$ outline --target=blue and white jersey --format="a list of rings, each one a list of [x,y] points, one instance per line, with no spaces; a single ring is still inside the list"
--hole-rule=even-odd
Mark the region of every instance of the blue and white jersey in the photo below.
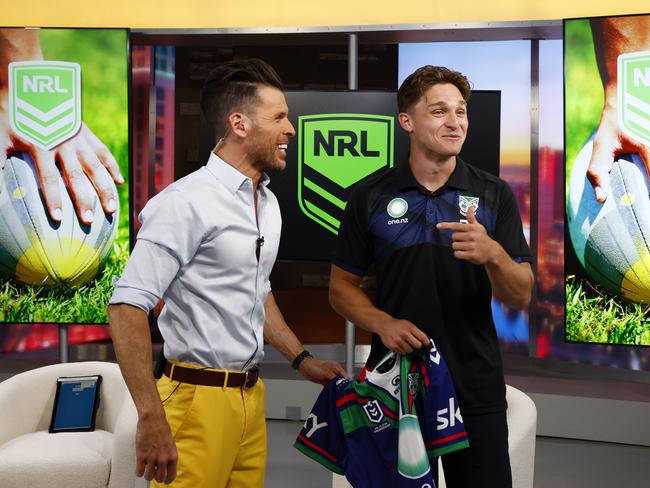
[[[430,463],[436,462],[437,456],[468,447],[467,437],[460,413],[455,407],[452,418],[448,414],[450,405],[458,406],[450,375],[433,341],[427,351],[417,351],[405,357],[390,352],[371,370],[365,369],[358,380],[334,379],[325,385],[294,444],[297,449],[338,474],[345,474],[349,482],[356,488],[435,488]]]

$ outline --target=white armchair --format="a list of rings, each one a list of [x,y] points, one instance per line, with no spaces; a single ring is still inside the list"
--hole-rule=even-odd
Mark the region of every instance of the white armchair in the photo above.
[[[537,414],[536,406],[530,397],[516,388],[506,385],[506,396],[508,404],[507,419],[509,431],[508,442],[512,473],[513,488],[533,488],[535,445],[536,436]],[[344,476],[333,474],[332,488],[351,488]],[[439,483],[437,488],[446,488],[442,464],[439,464]]]
[[[7,488],[130,488],[146,485],[144,481],[135,477],[135,436],[137,421],[137,413],[117,364],[105,362],[79,362],[52,365],[18,374],[0,383],[0,487]],[[99,407],[96,419],[96,431],[48,434],[56,387],[56,379],[61,376],[76,376],[100,374],[102,378]]]

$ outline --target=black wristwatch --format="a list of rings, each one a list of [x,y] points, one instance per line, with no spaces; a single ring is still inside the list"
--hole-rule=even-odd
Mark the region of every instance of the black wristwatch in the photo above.
[[[292,362],[291,366],[294,370],[298,370],[300,365],[305,358],[309,357],[313,357],[311,353],[306,350],[304,350],[298,354]]]

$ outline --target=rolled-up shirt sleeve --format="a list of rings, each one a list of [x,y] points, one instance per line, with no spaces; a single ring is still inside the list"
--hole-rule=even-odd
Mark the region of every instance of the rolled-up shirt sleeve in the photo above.
[[[120,278],[114,284],[114,292],[108,304],[122,303],[132,305],[149,312],[162,297],[181,267],[191,261],[201,243],[204,234],[200,229],[201,218],[196,210],[183,196],[179,191],[169,191],[154,197],[141,212],[140,219],[142,223],[136,244]]]

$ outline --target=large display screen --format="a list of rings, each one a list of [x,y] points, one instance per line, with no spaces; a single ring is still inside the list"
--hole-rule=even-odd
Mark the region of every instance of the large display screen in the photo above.
[[[284,171],[272,174],[270,186],[279,200],[283,218],[283,230],[277,259],[309,261],[329,261],[347,199],[356,185],[368,177],[406,162],[408,157],[408,136],[398,124],[396,94],[392,92],[334,92],[288,91],[286,95],[291,120],[296,130],[296,137],[291,141],[287,154],[287,165]],[[499,163],[500,93],[496,91],[473,91],[467,109],[471,126],[479,129],[469,131],[461,156],[468,162],[498,175]]]
[[[566,282],[566,341],[573,342],[640,345],[650,345],[650,324],[647,319],[650,308],[650,209],[648,168],[650,161],[650,15],[568,20],[564,22],[566,207],[566,219],[569,238],[565,240]]]
[[[99,324],[107,322],[106,305],[112,291],[113,278],[120,275],[129,253],[129,144],[127,31],[123,29],[0,29],[0,202],[0,323],[54,323]]]

